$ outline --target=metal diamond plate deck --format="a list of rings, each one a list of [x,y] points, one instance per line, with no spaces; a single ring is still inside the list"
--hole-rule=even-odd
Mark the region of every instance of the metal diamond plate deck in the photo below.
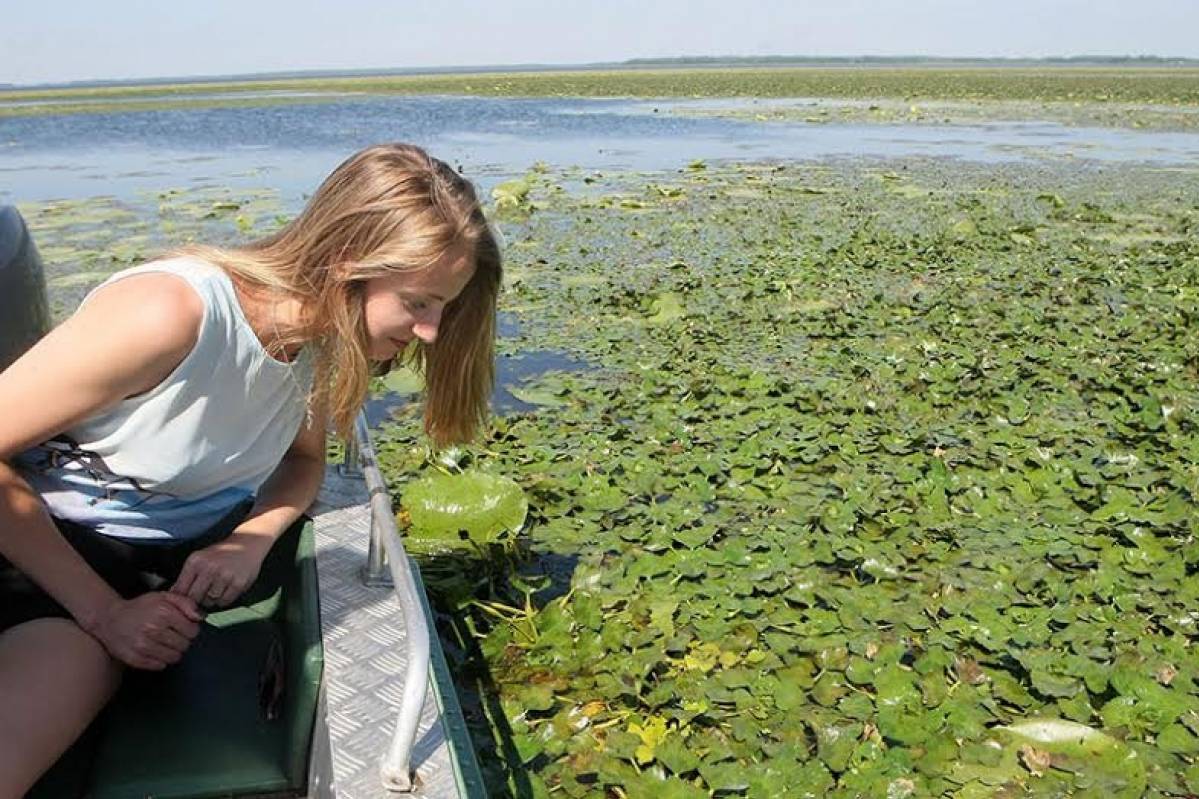
[[[332,753],[333,786],[337,799],[371,799],[407,797],[459,797],[449,747],[430,680],[412,758],[417,774],[416,792],[405,794],[388,792],[382,785],[378,767],[393,735],[407,668],[404,620],[395,594],[390,587],[365,587],[359,573],[365,563],[370,530],[367,490],[362,479],[342,477],[335,466],[330,466],[316,504],[310,512],[314,518],[325,665],[326,716]]]

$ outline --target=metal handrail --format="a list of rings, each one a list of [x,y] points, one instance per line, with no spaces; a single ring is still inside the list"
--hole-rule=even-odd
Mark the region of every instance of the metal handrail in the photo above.
[[[408,673],[405,680],[400,708],[392,741],[380,764],[380,771],[384,787],[389,791],[410,792],[415,788],[411,757],[427,692],[430,666],[430,635],[409,560],[400,541],[386,484],[379,469],[370,436],[365,414],[359,414],[355,426],[358,457],[369,493],[371,528],[368,563],[363,575],[369,582],[374,566],[378,567],[378,577],[382,575],[384,561],[389,566],[393,585],[403,613],[406,629]]]

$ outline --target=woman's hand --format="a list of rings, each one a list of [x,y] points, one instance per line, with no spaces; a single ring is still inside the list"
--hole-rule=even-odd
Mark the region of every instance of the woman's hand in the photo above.
[[[235,532],[226,539],[192,553],[187,559],[177,579],[170,589],[172,593],[187,597],[202,607],[215,608],[227,606],[239,597],[256,579],[271,542],[259,536],[241,535]]]
[[[150,592],[129,600],[118,599],[106,608],[97,618],[88,631],[99,640],[113,657],[131,667],[149,670],[160,670],[180,659],[199,630],[204,617],[198,610],[194,602],[186,597],[163,592]]]

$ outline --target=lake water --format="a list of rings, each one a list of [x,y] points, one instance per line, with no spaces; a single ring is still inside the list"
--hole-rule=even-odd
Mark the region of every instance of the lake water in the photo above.
[[[179,187],[219,186],[278,189],[284,206],[293,210],[338,163],[357,149],[382,140],[419,143],[475,180],[486,193],[494,183],[525,172],[536,162],[591,171],[677,169],[696,159],[727,160],[940,157],[999,163],[1033,159],[1193,164],[1199,161],[1199,135],[1082,128],[1035,122],[942,126],[904,124],[862,125],[764,122],[695,114],[706,111],[736,111],[763,107],[752,100],[628,100],[327,96],[319,101],[257,106],[0,118],[0,202],[29,202],[103,195],[138,204],[144,193]],[[558,352],[534,351],[500,358],[493,406],[500,412],[532,409],[507,390],[547,370],[566,371],[588,367]],[[372,422],[382,420],[404,398],[390,393],[367,406]]]
[[[183,185],[272,186],[296,203],[348,154],[372,142],[402,140],[421,144],[487,188],[495,182],[523,172],[536,162],[588,170],[670,170],[694,160],[824,159],[848,157],[945,157],[995,163],[1034,159],[1192,164],[1199,160],[1199,134],[1069,127],[1053,123],[1019,122],[958,125],[781,123],[686,115],[700,109],[754,107],[748,100],[695,100],[498,99],[462,97],[388,97],[347,95],[318,102],[238,107],[0,118],[0,203],[106,195],[130,199],[139,193]]]

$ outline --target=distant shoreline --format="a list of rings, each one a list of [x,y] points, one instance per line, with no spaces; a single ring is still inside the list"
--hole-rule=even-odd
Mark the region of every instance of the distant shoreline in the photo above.
[[[525,64],[366,69],[274,71],[257,73],[222,74],[15,84],[0,82],[0,92],[20,92],[152,87],[203,84],[255,83],[294,80],[328,80],[396,77],[455,76],[557,72],[585,72],[660,69],[781,68],[831,68],[843,67],[876,68],[1050,68],[1199,68],[1199,58],[1151,56],[1083,56],[1037,58],[986,58],[918,56],[848,56],[826,57],[792,56],[713,56],[646,58],[581,64]]]
[[[0,91],[0,119],[25,116],[175,111],[200,108],[230,108],[288,104],[314,104],[386,97],[444,96],[512,99],[787,98],[835,98],[874,102],[903,101],[905,110],[927,102],[990,103],[994,101],[1021,103],[1062,111],[1085,103],[1103,107],[1105,115],[1121,125],[1193,129],[1199,107],[1199,63],[1189,68],[1170,65],[1056,64],[988,66],[979,64],[938,64],[847,64],[834,65],[738,64],[628,66],[617,69],[556,69],[497,72],[462,72],[284,77],[101,85]]]

